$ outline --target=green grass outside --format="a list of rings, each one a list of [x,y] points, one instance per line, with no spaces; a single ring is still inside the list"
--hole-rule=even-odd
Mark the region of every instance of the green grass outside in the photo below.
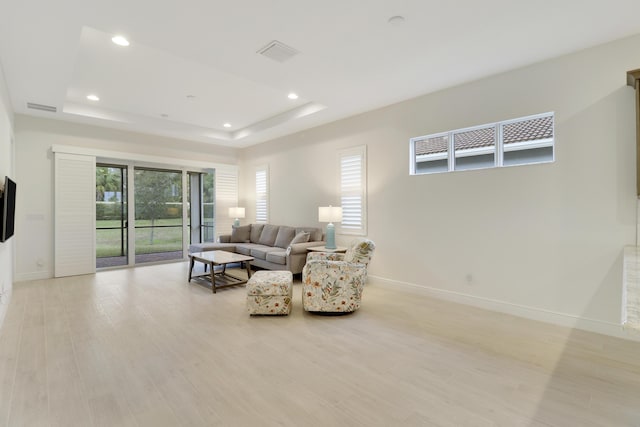
[[[178,251],[182,250],[182,227],[180,218],[173,219],[160,219],[155,221],[154,226],[160,226],[171,225],[177,227],[165,228],[154,227],[153,232],[153,244],[151,241],[151,228],[139,228],[137,227],[151,226],[151,220],[136,220],[136,254],[144,254],[162,252]],[[96,229],[96,257],[102,257],[121,256],[121,233],[120,229],[101,230]],[[107,227],[120,227],[120,221],[108,220],[96,220],[96,228]],[[124,234],[125,242],[125,252],[127,235],[126,229]]]

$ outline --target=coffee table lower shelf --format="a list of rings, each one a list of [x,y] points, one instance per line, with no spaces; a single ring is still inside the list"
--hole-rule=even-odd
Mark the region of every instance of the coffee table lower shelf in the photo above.
[[[194,253],[189,255],[190,261],[188,281],[199,278],[206,279],[211,283],[213,294],[219,288],[241,285],[246,283],[251,276],[251,272],[250,263],[254,258],[248,256],[240,255],[224,251],[208,251]],[[233,263],[244,263],[247,273],[247,279],[241,278],[226,272],[227,265]],[[208,266],[210,272],[194,275],[193,270],[196,261],[205,265],[205,272]],[[222,266],[222,271],[215,272],[215,266]]]

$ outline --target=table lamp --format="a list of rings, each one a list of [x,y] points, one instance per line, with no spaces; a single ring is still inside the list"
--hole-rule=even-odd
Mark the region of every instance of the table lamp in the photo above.
[[[229,217],[231,217],[235,218],[234,221],[234,226],[236,227],[240,226],[240,222],[239,219],[241,218],[245,218],[245,208],[243,207],[230,207],[229,210]]]
[[[333,221],[342,221],[342,207],[335,207],[331,206],[325,207],[319,207],[318,215],[319,217],[319,222],[328,222],[326,230],[326,242],[325,247],[328,249],[336,249],[335,236],[335,229]]]

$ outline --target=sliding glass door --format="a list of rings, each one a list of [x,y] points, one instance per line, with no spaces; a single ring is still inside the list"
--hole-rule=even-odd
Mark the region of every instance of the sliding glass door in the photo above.
[[[215,238],[215,173],[214,169],[201,171],[180,171],[98,163],[96,169],[96,268],[121,266],[160,261],[182,259],[186,256],[184,252],[189,243],[212,242]],[[128,208],[129,199],[133,208],[131,213]],[[183,209],[183,199],[187,204],[185,213]],[[186,223],[182,218],[186,214]]]
[[[203,219],[202,242],[215,242],[215,176],[213,170],[209,170],[207,174],[202,174],[202,197],[201,201],[203,209]]]
[[[188,215],[189,243],[212,242],[215,240],[215,187],[214,183],[215,177],[213,169],[205,173],[199,172],[189,172],[188,177]]]
[[[96,164],[96,268],[127,265],[128,244],[127,207],[127,168],[123,166]]]
[[[183,258],[182,178],[182,172],[166,170],[139,168],[135,168],[134,181],[135,221],[135,264],[142,263]]]

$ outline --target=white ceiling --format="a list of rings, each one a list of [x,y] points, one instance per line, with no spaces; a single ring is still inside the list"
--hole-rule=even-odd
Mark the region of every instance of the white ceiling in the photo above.
[[[631,35],[640,33],[640,0],[540,0],[533,2],[506,0],[468,0],[446,1],[422,0],[237,0],[233,1],[205,0],[160,1],[142,0],[0,0],[0,58],[14,111],[18,113],[129,130],[234,147],[244,147],[479,78]],[[257,54],[258,50],[275,39],[301,52],[286,62],[278,62]],[[55,106],[57,113],[27,109],[27,102]],[[121,48],[111,42],[112,35],[123,34],[132,44]],[[399,14],[406,19],[402,25],[389,24],[388,19]],[[90,92],[99,95],[100,102],[85,99]],[[297,100],[287,99],[288,92],[300,94]]]

